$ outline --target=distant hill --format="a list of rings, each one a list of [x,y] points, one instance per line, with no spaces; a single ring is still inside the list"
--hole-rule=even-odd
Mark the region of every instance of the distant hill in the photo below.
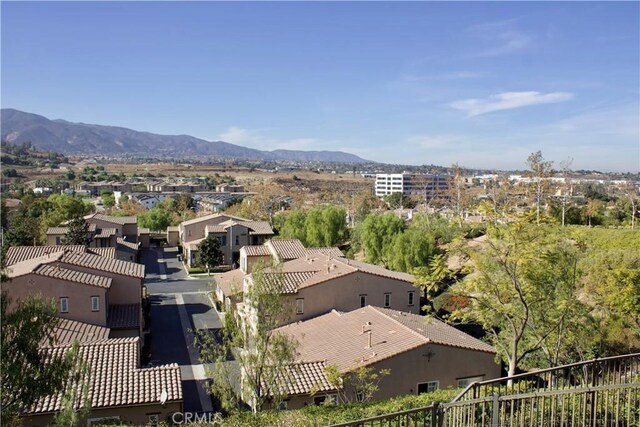
[[[215,159],[278,160],[305,162],[311,161],[347,163],[365,163],[370,162],[355,155],[338,151],[308,151],[286,150],[262,151],[220,141],[208,141],[186,135],[161,135],[119,127],[67,122],[63,120],[51,120],[45,117],[12,109],[0,109],[2,140],[14,143],[29,141],[39,150],[75,155],[103,155],[117,157],[148,157],[171,158],[206,157]]]

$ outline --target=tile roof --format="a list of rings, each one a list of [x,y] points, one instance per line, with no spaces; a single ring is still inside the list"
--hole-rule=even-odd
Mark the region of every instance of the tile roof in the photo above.
[[[368,306],[345,313],[340,313],[336,311],[304,321],[280,327],[277,331],[287,334],[298,341],[298,361],[305,362],[323,360],[328,364],[335,365],[340,371],[345,372],[383,360],[428,344],[438,344],[456,347],[461,347],[479,351],[495,353],[493,349],[488,345],[465,334],[448,325],[442,324],[423,323],[420,327],[424,331],[420,332],[409,326],[405,325],[389,314],[375,307]],[[371,347],[367,346],[369,335],[366,331],[371,331]],[[417,319],[411,321],[418,323]]]
[[[54,278],[66,281],[98,287],[107,289],[111,287],[112,282],[111,278],[73,270],[58,266],[57,264],[42,264],[35,268],[32,272],[40,276]]]
[[[117,245],[132,250],[137,251],[139,248],[140,243],[136,243],[130,242],[123,238],[118,237],[116,240],[117,241]]]
[[[167,228],[167,232],[172,231],[174,232],[179,231],[180,227],[178,226],[168,226]]]
[[[340,262],[356,269],[363,272],[378,276],[390,278],[407,282],[413,283],[414,279],[412,275],[407,273],[398,272],[392,271],[382,267],[376,265],[358,261],[352,260],[345,258],[337,258],[336,261]]]
[[[137,263],[115,259],[111,259],[97,255],[67,252],[61,257],[61,262],[73,265],[85,267],[103,271],[111,272],[117,274],[129,276],[143,279],[145,275],[145,266]]]
[[[213,276],[216,286],[220,288],[223,294],[227,297],[234,295],[242,294],[243,290],[243,282],[244,274],[241,269],[236,269],[223,273],[214,273]]]
[[[140,304],[111,304],[108,309],[107,318],[107,324],[110,329],[125,329],[140,328],[140,322],[141,308]]]
[[[312,271],[304,271],[300,272],[266,272],[261,274],[264,280],[272,289],[277,290],[282,294],[291,294],[296,293],[301,285],[307,280],[314,276],[318,272]]]
[[[281,370],[275,380],[275,385],[281,393],[291,396],[295,395],[308,394],[314,391],[318,392],[335,391],[335,387],[331,385],[327,379],[325,372],[325,363],[322,361],[311,362],[293,363],[288,365]]]
[[[60,319],[60,321],[54,332],[54,345],[70,345],[76,340],[80,343],[84,343],[106,339],[109,337],[110,329],[105,327],[68,319]]]
[[[227,227],[219,224],[210,224],[205,227],[205,234],[212,233],[225,233]]]
[[[267,221],[240,221],[239,224],[251,229],[249,235],[273,235],[274,233],[271,227]]]
[[[305,248],[299,239],[273,239],[266,243],[273,250],[275,254],[281,261],[285,261],[299,258],[304,257],[307,253]]]
[[[57,246],[12,246],[8,248],[5,257],[6,265],[8,266],[27,260],[41,257],[46,255],[65,250],[68,250],[76,252],[85,252],[85,246],[81,245],[59,245]]]
[[[92,237],[97,238],[107,238],[117,234],[117,229],[113,228],[102,228]]]
[[[86,249],[87,253],[101,256],[114,259],[116,258],[116,248],[112,247],[90,247]]]
[[[66,235],[68,232],[69,228],[67,227],[49,227],[47,230],[46,234],[49,235],[55,235],[62,234]]]
[[[180,224],[184,226],[198,223],[202,221],[206,221],[219,218],[222,220],[219,222],[225,221],[230,219],[234,219],[240,221],[247,221],[246,219],[235,216],[224,214],[215,213],[199,217],[189,220],[183,222]]]
[[[335,247],[313,247],[311,248],[307,248],[307,253],[310,255],[322,254],[328,256],[332,258],[343,258],[344,254],[339,248]]]
[[[120,217],[104,215],[104,214],[95,213],[84,217],[87,220],[94,219],[109,222],[116,224],[122,225],[129,224],[137,224],[137,216],[126,216]]]
[[[137,367],[138,353],[138,338],[124,338],[122,339],[109,339],[85,344],[80,346],[80,355],[89,366],[90,372],[81,381],[88,383],[88,397],[92,409],[97,409],[122,406],[143,405],[160,405],[160,399],[163,392],[167,393],[166,402],[183,401],[180,367],[176,364],[165,365],[152,368],[141,368]],[[42,397],[28,410],[26,414],[42,414],[60,411],[63,393]],[[60,357],[70,348],[66,346],[58,346],[44,350],[53,356]]]
[[[241,247],[241,250],[244,250],[247,256],[271,256],[271,253],[268,247],[263,245],[249,245]]]
[[[138,231],[138,233],[139,235],[144,234],[150,234],[150,232],[151,232],[149,228],[140,228],[139,226]]]

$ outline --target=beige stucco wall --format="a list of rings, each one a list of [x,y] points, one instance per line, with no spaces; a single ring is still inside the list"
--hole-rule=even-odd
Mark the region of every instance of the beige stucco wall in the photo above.
[[[59,264],[62,266],[77,271],[81,271],[108,277],[112,278],[112,284],[109,293],[109,304],[140,304],[142,296],[142,279],[113,273],[104,271],[98,271],[90,268],[62,263]]]
[[[264,267],[270,266],[272,262],[273,258],[270,256],[267,255],[263,256],[246,256],[246,269],[245,273],[248,274],[252,273],[255,266],[258,264],[262,265]],[[242,251],[241,254],[242,257]]]
[[[375,370],[390,369],[390,374],[382,379],[379,384],[379,390],[374,396],[374,400],[382,400],[397,396],[412,394],[417,394],[417,384],[426,382],[438,381],[440,389],[451,387],[456,388],[458,379],[479,376],[484,376],[484,380],[500,377],[500,366],[494,362],[495,354],[432,344],[429,344],[368,366]],[[314,404],[314,396],[306,395],[298,395],[287,398],[287,409],[297,409]],[[351,391],[346,391],[353,400],[355,395]],[[430,359],[426,355],[431,354]]]
[[[130,422],[136,425],[149,425],[149,415],[158,414],[158,421],[167,421],[170,425],[172,414],[176,412],[182,412],[182,402],[172,402],[166,404],[164,407],[159,404],[123,407],[116,408],[96,409],[92,409],[89,419],[94,418],[98,418],[119,417],[120,421]],[[53,414],[45,414],[47,415],[31,416],[22,417],[22,422],[25,427],[43,427],[52,424],[53,418]]]
[[[186,225],[182,224],[180,225],[182,242],[189,242],[200,239],[205,237],[205,229],[207,225],[216,225],[229,219],[222,216],[200,221],[196,223]]]
[[[175,231],[172,230],[167,232],[167,239],[168,245],[172,246],[176,246],[180,243],[179,236],[179,230],[175,230]]]
[[[65,235],[66,234],[47,234],[47,246],[63,245],[62,244],[62,240],[64,239]]]
[[[93,286],[69,282],[63,280],[31,274],[27,274],[10,280],[2,285],[2,290],[6,292],[10,300],[9,310],[13,310],[18,302],[29,296],[40,295],[48,299],[54,299],[60,317],[102,326],[106,326],[107,310],[106,289]],[[60,313],[60,296],[69,298],[68,303],[69,313]],[[91,308],[91,296],[100,296],[100,302],[99,311],[93,312]]]
[[[374,275],[362,272],[357,272],[335,278],[329,281],[300,289],[297,294],[285,296],[286,302],[290,307],[291,316],[284,320],[283,324],[304,320],[329,312],[333,309],[347,312],[360,308],[360,295],[366,295],[366,305],[384,307],[385,292],[391,294],[390,309],[419,314],[419,290],[409,283],[394,279]],[[304,298],[304,314],[295,314],[296,299]],[[414,292],[414,305],[408,305],[408,292]]]

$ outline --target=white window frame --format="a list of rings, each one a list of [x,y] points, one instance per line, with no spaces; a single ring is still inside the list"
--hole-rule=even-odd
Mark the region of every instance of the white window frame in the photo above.
[[[408,305],[411,306],[415,305],[415,291],[409,291],[408,294]]]
[[[459,388],[464,388],[468,387],[471,383],[475,382],[479,382],[484,380],[484,375],[477,375],[475,376],[471,376],[467,377],[459,378],[456,380],[458,389]]]
[[[420,394],[418,390],[419,390],[419,386],[425,384],[427,385],[427,389],[426,393],[430,393],[435,391],[439,389],[439,381],[427,381],[425,382],[417,383],[416,388],[416,394]]]
[[[94,312],[99,312],[100,310],[100,297],[98,296],[91,296],[91,311]]]
[[[119,421],[121,417],[117,416],[110,416],[106,417],[102,417],[92,418],[87,419],[87,426],[91,426],[95,424],[102,424],[103,421]]]
[[[67,297],[60,297],[60,313],[68,313],[69,311],[69,298]]]
[[[304,298],[299,298],[297,299],[296,300],[296,314],[304,314]]]
[[[391,307],[391,293],[385,293],[384,296],[384,307],[387,308]]]

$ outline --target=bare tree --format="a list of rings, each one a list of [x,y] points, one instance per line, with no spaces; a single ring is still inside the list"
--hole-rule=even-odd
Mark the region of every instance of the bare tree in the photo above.
[[[573,189],[570,176],[571,174],[571,166],[573,162],[573,158],[568,158],[560,163],[563,178],[562,199],[562,216],[561,220],[563,228],[565,225],[565,216],[567,200],[567,195],[573,193]]]
[[[552,175],[552,170],[553,162],[544,160],[541,150],[529,155],[526,162],[529,168],[527,176],[533,180],[535,194],[536,214],[536,222],[539,226],[540,220],[540,207],[549,186],[549,182],[548,178]]]

